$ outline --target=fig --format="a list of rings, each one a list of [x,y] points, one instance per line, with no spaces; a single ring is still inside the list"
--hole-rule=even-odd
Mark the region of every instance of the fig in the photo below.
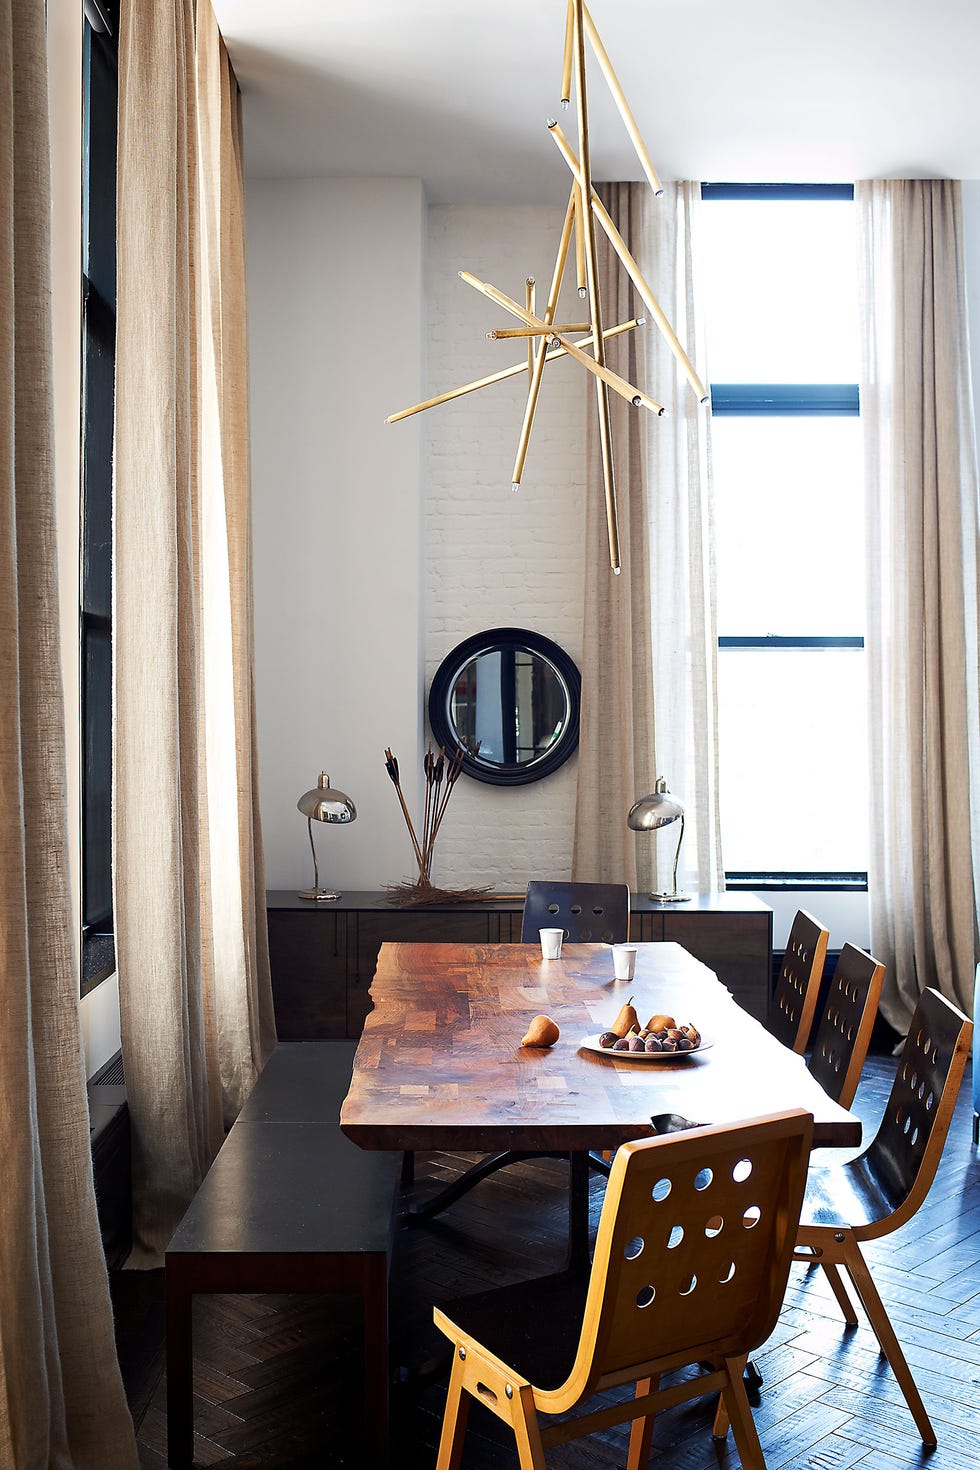
[[[689,1051],[694,1049],[694,1044],[690,1038],[685,1036],[682,1036],[676,1043],[676,1047],[677,1051]]]
[[[618,1039],[617,1034],[612,1031],[605,1031],[599,1035],[598,1042],[601,1047],[606,1048],[612,1048],[614,1044]]]
[[[628,1038],[628,1050],[631,1052],[641,1052],[645,1050],[645,1044],[638,1035],[633,1035]]]
[[[624,1037],[633,1029],[639,1030],[639,1019],[631,998],[622,1006],[610,1029],[615,1032],[618,1037]]]
[[[521,1043],[522,1046],[541,1048],[551,1047],[559,1039],[560,1031],[556,1023],[549,1017],[545,1015],[538,1015],[533,1018]]]
[[[646,1038],[645,1045],[646,1052],[659,1052],[663,1049],[660,1040],[655,1036],[651,1034]]]
[[[629,1040],[625,1037],[616,1039],[612,1049],[616,1051],[625,1051],[629,1049]]]
[[[647,1024],[647,1030],[654,1032],[658,1032],[667,1030],[676,1026],[676,1022],[673,1016],[662,1014],[656,1014],[650,1018]]]

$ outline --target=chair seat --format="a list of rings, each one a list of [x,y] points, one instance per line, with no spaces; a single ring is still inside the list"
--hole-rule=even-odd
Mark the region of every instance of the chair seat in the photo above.
[[[552,1390],[564,1382],[571,1371],[579,1341],[589,1281],[582,1273],[560,1273],[440,1303],[440,1310],[467,1336],[485,1344],[492,1352],[539,1389]]]
[[[851,1228],[860,1236],[862,1228],[888,1218],[896,1204],[871,1173],[866,1157],[860,1157],[843,1165],[811,1168],[808,1174],[806,1193],[800,1217],[801,1230],[809,1226]]]

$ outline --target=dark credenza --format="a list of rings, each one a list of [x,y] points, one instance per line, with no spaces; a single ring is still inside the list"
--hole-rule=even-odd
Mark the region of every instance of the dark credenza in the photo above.
[[[271,968],[278,1036],[284,1041],[359,1036],[370,1005],[368,993],[380,947],[383,942],[426,942],[496,943],[520,941],[523,898],[406,910],[390,907],[382,893],[348,892],[338,901],[316,904],[287,891],[269,891],[267,898]],[[750,1014],[765,1021],[770,987],[772,910],[752,895],[735,894],[699,895],[682,904],[666,905],[635,894],[631,901],[631,939],[638,941],[674,940],[711,968]]]

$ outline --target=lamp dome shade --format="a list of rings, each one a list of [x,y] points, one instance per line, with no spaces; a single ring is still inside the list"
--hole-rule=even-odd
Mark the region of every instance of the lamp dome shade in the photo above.
[[[628,828],[637,831],[646,831],[655,830],[670,824],[684,816],[685,807],[668,793],[665,778],[659,777],[653,792],[638,799],[630,809],[628,816]]]
[[[320,772],[316,787],[306,792],[297,803],[298,810],[309,818],[328,823],[348,823],[356,819],[356,809],[352,800],[343,791],[331,787],[329,776],[324,772]]]

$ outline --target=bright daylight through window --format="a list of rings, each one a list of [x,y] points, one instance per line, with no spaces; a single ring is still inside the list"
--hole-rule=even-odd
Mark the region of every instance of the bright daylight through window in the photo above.
[[[851,186],[763,186],[705,185],[701,259],[712,398],[718,595],[720,760],[724,856],[729,879],[864,880],[867,866],[865,664],[865,574],[861,439],[858,412],[858,335],[855,215]]]

